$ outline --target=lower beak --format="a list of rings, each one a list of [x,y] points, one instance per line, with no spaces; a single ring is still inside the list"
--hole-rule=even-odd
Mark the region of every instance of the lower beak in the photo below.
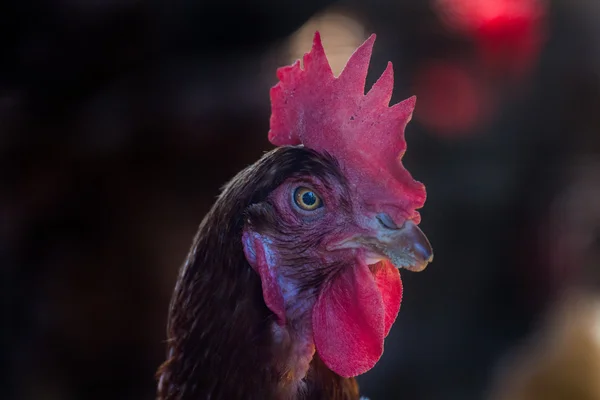
[[[384,218],[378,218],[380,225],[373,236],[360,237],[358,241],[366,248],[380,257],[388,259],[398,268],[403,268],[417,272],[424,270],[428,264],[433,260],[433,251],[427,238],[423,232],[412,221],[408,220],[400,227],[390,222],[391,220],[384,215]]]

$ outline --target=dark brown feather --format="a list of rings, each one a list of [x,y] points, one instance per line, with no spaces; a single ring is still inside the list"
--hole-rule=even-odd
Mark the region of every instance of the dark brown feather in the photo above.
[[[272,338],[271,328],[275,316],[266,306],[263,299],[260,279],[244,257],[241,238],[246,213],[252,205],[261,202],[286,179],[293,176],[313,175],[342,177],[338,166],[332,158],[301,147],[280,147],[266,154],[258,162],[242,171],[226,185],[222,193],[201,224],[188,257],[181,269],[171,302],[168,326],[168,347],[167,360],[158,370],[159,385],[158,400],[241,399],[249,400],[290,399],[311,399],[358,400],[358,388],[354,379],[342,378],[332,372],[315,356],[307,377],[305,389],[298,392],[290,390],[282,372],[288,355],[286,345],[276,345]],[[263,223],[268,224],[273,215],[266,213]]]

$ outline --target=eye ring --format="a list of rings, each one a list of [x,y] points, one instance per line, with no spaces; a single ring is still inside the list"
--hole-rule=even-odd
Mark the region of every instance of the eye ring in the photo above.
[[[321,199],[317,193],[313,190],[306,187],[299,187],[295,189],[293,197],[295,204],[301,209],[307,211],[314,211],[319,208],[322,207],[323,203]]]

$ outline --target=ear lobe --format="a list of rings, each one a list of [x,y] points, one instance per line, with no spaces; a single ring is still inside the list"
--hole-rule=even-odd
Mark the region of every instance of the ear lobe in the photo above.
[[[277,258],[270,239],[260,234],[250,230],[245,229],[242,236],[243,249],[247,260],[254,270],[259,274],[261,281],[264,301],[267,306],[278,318],[277,322],[281,325],[285,325],[286,322],[284,298],[277,280]]]
[[[259,236],[244,230],[242,238],[244,253],[247,260],[256,271],[256,257],[255,238],[252,236]]]

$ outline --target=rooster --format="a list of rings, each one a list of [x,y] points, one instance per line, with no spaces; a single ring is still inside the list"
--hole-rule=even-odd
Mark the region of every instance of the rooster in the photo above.
[[[364,90],[375,34],[357,49],[338,78],[333,75],[317,31],[311,51],[293,65],[278,69],[279,83],[271,89],[272,112],[268,139],[277,147],[237,175],[228,184],[201,223],[190,252],[181,269],[172,298],[168,321],[167,359],[158,371],[158,400],[234,399],[360,399],[355,377],[371,369],[382,356],[384,340],[398,314],[403,292],[399,268],[421,271],[433,258],[430,242],[417,226],[426,196],[424,185],[414,180],[400,162],[406,147],[403,133],[415,106],[414,96],[389,108],[393,85],[393,72],[391,62],[366,96]]]

